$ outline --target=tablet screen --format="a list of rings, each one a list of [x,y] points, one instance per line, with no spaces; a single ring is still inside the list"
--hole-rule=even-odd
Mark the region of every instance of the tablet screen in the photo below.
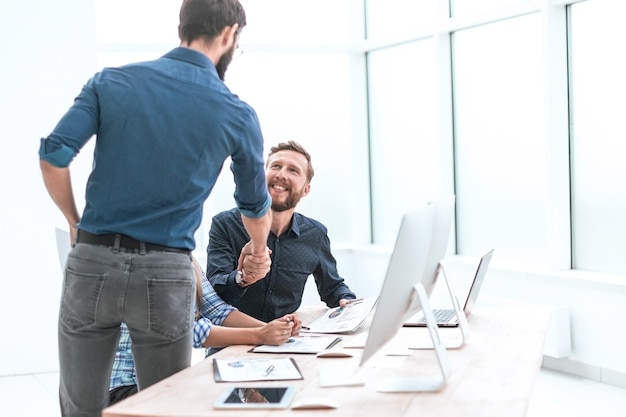
[[[227,389],[218,399],[215,404],[215,408],[288,408],[294,392],[294,387],[243,387],[239,386]]]

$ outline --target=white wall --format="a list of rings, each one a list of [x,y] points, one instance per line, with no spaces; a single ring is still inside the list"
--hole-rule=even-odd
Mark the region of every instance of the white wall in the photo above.
[[[54,225],[66,225],[44,189],[39,168],[38,155],[39,139],[48,134],[79,92],[82,85],[95,69],[95,33],[92,2],[81,0],[31,1],[3,0],[0,16],[0,37],[2,45],[0,88],[0,138],[2,145],[0,156],[0,178],[3,200],[0,218],[2,266],[2,277],[0,281],[0,318],[2,325],[0,367],[0,376],[58,369],[56,327],[62,275],[56,253]],[[88,157],[76,163],[75,171],[83,170],[81,164],[87,163]]]
[[[626,287],[623,283],[623,276],[619,277],[578,271],[556,272],[523,272],[511,270],[496,264],[486,285],[485,294],[518,301],[525,301],[547,305],[567,308],[570,313],[572,353],[569,357],[556,360],[545,357],[544,366],[571,373],[610,384],[626,387],[626,356],[624,352],[626,337],[623,331],[626,327],[626,317],[624,310],[626,295]]]

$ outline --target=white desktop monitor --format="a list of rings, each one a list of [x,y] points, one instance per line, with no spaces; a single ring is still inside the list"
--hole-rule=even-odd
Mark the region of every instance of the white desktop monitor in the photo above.
[[[413,311],[412,305],[415,305],[414,286],[423,278],[429,255],[435,207],[428,205],[404,215],[400,225],[393,251],[391,255],[386,274],[379,296],[367,339],[359,366],[362,366],[389,341],[408,318],[417,311]]]
[[[451,195],[430,201],[428,204],[434,207],[433,224],[432,234],[427,261],[421,282],[429,297],[432,293],[439,273],[440,261],[445,258],[454,217],[455,211],[455,196]]]
[[[445,257],[454,213],[455,197],[452,196],[432,201],[429,205],[406,214],[403,217],[371,324],[359,367],[363,367],[384,345],[392,339],[407,319],[422,309],[433,289],[439,272],[439,262]],[[444,378],[410,379],[397,384],[393,382],[381,391],[437,391],[445,384],[445,380],[450,371],[445,354],[445,349],[440,343],[432,312],[429,311],[430,322],[428,326],[443,376]]]

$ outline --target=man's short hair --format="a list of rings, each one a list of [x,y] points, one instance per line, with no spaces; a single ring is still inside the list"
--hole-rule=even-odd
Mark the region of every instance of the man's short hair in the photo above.
[[[238,0],[183,0],[180,11],[180,21],[178,29],[180,40],[184,42],[189,43],[197,39],[202,39],[209,42],[219,35],[225,27],[231,26],[235,24],[239,25],[238,32],[246,25],[246,16],[243,7]]]
[[[268,160],[274,154],[280,151],[287,150],[297,152],[305,156],[308,163],[307,176],[307,182],[310,183],[314,175],[314,170],[311,161],[311,157],[304,147],[298,143],[294,141],[288,141],[287,143],[283,142],[271,148],[268,156]]]

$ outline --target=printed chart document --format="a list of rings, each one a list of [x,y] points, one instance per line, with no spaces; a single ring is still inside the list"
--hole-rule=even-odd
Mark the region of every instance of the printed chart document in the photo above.
[[[302,333],[350,333],[355,331],[365,320],[373,310],[377,301],[377,297],[371,297],[369,298],[359,299],[352,302],[345,307],[340,307],[332,308],[316,319],[309,325],[307,329],[303,328]]]
[[[292,353],[315,354],[321,351],[332,347],[342,340],[341,338],[336,336],[310,335],[306,335],[304,336],[298,336],[289,338],[289,340],[281,345],[277,346],[267,345],[260,345],[253,348],[250,352],[261,353]]]
[[[216,382],[235,382],[258,381],[289,380],[295,380],[304,379],[294,359],[292,358],[275,358],[259,359],[255,358],[225,359],[221,359],[213,358],[214,377]]]

